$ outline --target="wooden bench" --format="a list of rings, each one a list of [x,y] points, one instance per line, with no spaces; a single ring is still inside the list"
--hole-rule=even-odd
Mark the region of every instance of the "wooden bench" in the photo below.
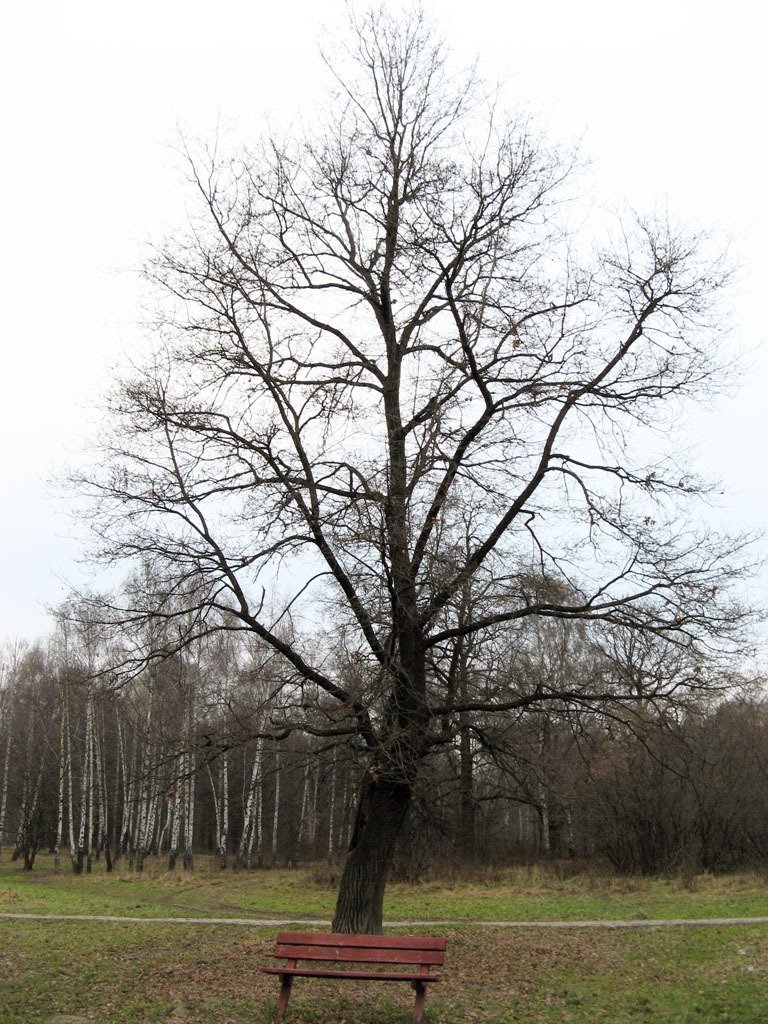
[[[273,956],[287,960],[285,966],[263,967],[262,972],[281,976],[281,988],[277,1006],[276,1023],[281,1021],[288,1002],[294,977],[307,977],[355,980],[408,981],[416,992],[413,1016],[413,1024],[422,1024],[427,984],[440,979],[430,972],[432,967],[443,965],[447,940],[443,938],[412,936],[382,936],[315,933],[279,932]],[[343,969],[334,965],[355,963],[370,965],[404,965],[395,970]],[[305,962],[307,966],[297,967],[298,961]]]

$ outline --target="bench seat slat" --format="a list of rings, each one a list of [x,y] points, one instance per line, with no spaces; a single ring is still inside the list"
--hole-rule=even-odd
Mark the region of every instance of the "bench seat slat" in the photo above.
[[[277,944],[334,946],[341,945],[348,947],[369,947],[385,949],[446,950],[447,939],[424,936],[351,935],[338,933],[290,932],[279,932],[277,936]]]
[[[346,943],[335,946],[325,945],[321,946],[278,943],[273,954],[278,957],[307,960],[332,960],[336,961],[441,965],[444,961],[445,953],[437,950],[419,950],[388,948],[384,949],[368,947],[348,947]]]
[[[440,977],[424,972],[386,972],[378,973],[370,971],[342,971],[295,968],[263,967],[261,971],[268,974],[340,979],[347,978],[359,980],[394,981],[411,981],[438,982]]]

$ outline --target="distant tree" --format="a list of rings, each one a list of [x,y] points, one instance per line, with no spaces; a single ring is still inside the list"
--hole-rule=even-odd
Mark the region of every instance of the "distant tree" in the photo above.
[[[55,758],[49,740],[58,729],[59,708],[57,703],[52,666],[42,647],[16,644],[9,653],[5,684],[1,694],[3,732],[0,786],[0,840],[13,827],[15,836],[13,860],[21,859],[26,870],[32,870],[39,849],[52,841],[55,825]]]
[[[152,607],[114,606],[111,615],[130,624],[177,619],[183,628],[163,630],[164,655],[216,629],[249,631],[274,653],[283,689],[265,732],[276,739],[298,729],[352,745],[362,769],[362,786],[334,919],[336,931],[378,932],[386,879],[422,765],[431,753],[467,733],[471,719],[558,704],[585,708],[664,699],[672,690],[663,678],[639,690],[633,680],[587,675],[563,680],[477,673],[461,660],[509,625],[536,618],[595,621],[653,635],[697,661],[706,649],[712,661],[738,639],[741,610],[727,600],[742,545],[693,526],[689,505],[706,487],[673,457],[649,457],[640,437],[661,443],[683,400],[720,384],[714,302],[728,275],[701,239],[676,232],[665,219],[638,221],[599,243],[601,219],[571,236],[564,204],[570,162],[542,144],[524,122],[502,118],[474,75],[456,76],[419,12],[396,19],[380,11],[355,22],[348,48],[328,61],[336,89],[314,128],[296,141],[265,140],[227,160],[215,148],[188,157],[199,206],[189,229],[159,248],[148,272],[165,300],[154,360],[119,383],[110,402],[112,430],[104,439],[105,469],[83,480],[103,559],[145,558],[168,588]]]

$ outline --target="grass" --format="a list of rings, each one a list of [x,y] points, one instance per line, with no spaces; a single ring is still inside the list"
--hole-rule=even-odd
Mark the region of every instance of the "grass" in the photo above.
[[[476,872],[473,877],[411,885],[400,883],[389,885],[385,902],[385,920],[445,920],[459,922],[503,920],[606,920],[768,916],[766,879],[755,873],[717,877],[708,875],[686,880],[601,876],[586,871],[563,878],[559,870],[533,866]],[[115,915],[129,917],[276,917],[329,918],[334,910],[335,888],[334,873],[324,868],[275,869],[250,872],[221,872],[210,858],[198,858],[195,873],[167,872],[163,862],[152,862],[141,875],[122,870],[107,875],[99,864],[93,874],[76,877],[67,870],[54,874],[51,858],[39,857],[31,874],[6,860],[0,862],[0,912]]]
[[[430,992],[427,1015],[428,1024],[511,1024],[589,1024],[603,1020],[619,1024],[711,1024],[753,1024],[765,1018],[765,987],[768,968],[768,927],[741,927],[624,931],[523,933],[470,927],[446,929],[449,941],[445,979]],[[5,1024],[47,1024],[58,1020],[70,1024],[265,1024],[273,1019],[278,982],[257,971],[269,955],[276,930],[158,925],[19,922],[0,921],[0,1023]],[[346,984],[300,979],[295,984],[287,1024],[407,1024],[413,1000],[408,985]]]
[[[564,878],[559,870],[513,869],[478,872],[469,879],[390,887],[386,913],[389,920],[438,918],[458,922],[438,930],[450,938],[444,980],[429,993],[427,1024],[592,1024],[603,1020],[623,1024],[753,1024],[766,1018],[765,984],[768,971],[768,925],[635,930],[537,931],[479,928],[472,920],[504,920],[754,916],[768,915],[765,880],[757,875],[679,880],[602,878],[584,873]],[[0,1024],[265,1024],[273,1019],[278,982],[258,972],[271,950],[277,928],[1,920],[0,925]],[[141,875],[95,873],[77,878],[66,871],[56,875],[48,858],[41,858],[31,874],[6,861],[0,862],[0,912],[83,913],[129,916],[329,916],[334,898],[326,868],[223,873],[202,858],[195,874],[169,873],[154,863]],[[299,979],[294,988],[286,1024],[407,1024],[413,997],[407,985],[347,984]]]

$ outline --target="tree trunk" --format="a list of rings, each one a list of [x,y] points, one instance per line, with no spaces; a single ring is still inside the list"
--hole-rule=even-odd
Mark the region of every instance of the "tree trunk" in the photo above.
[[[334,825],[335,807],[336,785],[336,751],[334,747],[330,784],[329,832],[328,837],[328,846],[327,857],[329,862],[332,860],[334,851]]]
[[[169,870],[174,870],[177,862],[179,846],[181,813],[182,802],[179,795],[183,782],[183,764],[177,767],[177,777],[173,788],[168,795],[168,813],[171,821],[169,858],[168,865]]]
[[[460,752],[460,846],[463,857],[467,860],[473,860],[476,852],[476,806],[474,788],[474,769],[470,730],[467,721],[467,715],[462,715],[462,721],[459,740]]]
[[[303,773],[301,806],[299,818],[299,824],[296,843],[297,851],[297,857],[301,850],[305,835],[307,822],[307,802],[309,783],[309,767],[305,765]]]
[[[319,764],[315,766],[314,776],[312,802],[311,808],[310,829],[310,844],[312,852],[312,856],[316,856],[316,844],[317,828],[319,816],[318,809],[318,798],[320,775],[320,767]]]
[[[105,731],[104,717],[102,711],[101,720],[101,729],[97,728],[100,720],[96,720],[97,727],[94,733],[94,744],[98,801],[98,829],[97,858],[100,852],[104,852],[106,872],[111,872],[113,868],[110,840],[110,821],[107,778],[106,773],[106,759],[103,752],[103,739]]]
[[[86,726],[81,773],[80,790],[79,825],[77,841],[77,854],[75,864],[75,873],[80,874],[82,870],[86,851],[86,839],[88,823],[87,817],[88,813],[88,796],[90,745],[91,715],[91,708],[90,695],[86,699]]]
[[[8,785],[12,733],[11,732],[11,726],[9,721],[7,728],[3,773],[3,778],[2,791],[0,794],[0,852],[2,849],[2,845],[4,838]]]
[[[188,760],[188,777],[186,783],[184,798],[184,805],[183,850],[182,863],[184,871],[194,871],[194,854],[193,850],[194,834],[194,825],[196,768],[191,755]]]
[[[576,857],[576,845],[571,806],[566,806],[565,810],[566,828],[566,838],[568,855],[571,859]]]
[[[213,803],[215,826],[215,839],[216,853],[220,856],[221,852],[220,848],[221,828],[221,815],[217,787],[210,765],[210,763],[206,762],[206,770],[211,790],[211,795]]]
[[[277,857],[280,798],[280,784],[281,780],[280,769],[280,748],[276,745],[275,752],[275,781],[274,804],[272,828],[272,862],[276,865]]]
[[[127,751],[122,729],[119,724],[120,752],[123,768],[123,813],[119,843],[122,853],[129,853],[129,865],[132,869],[135,846],[134,823],[136,814],[137,800],[138,732],[138,728],[134,728],[131,761],[127,760]]]
[[[68,843],[70,860],[74,873],[79,874],[77,852],[75,841],[74,826],[75,815],[74,810],[74,788],[71,743],[71,726],[69,710],[69,704],[67,701],[66,710],[66,773],[67,795]]]
[[[220,766],[221,798],[221,828],[219,836],[219,865],[221,869],[226,869],[227,863],[229,829],[229,784],[228,755],[225,751]]]
[[[412,787],[404,782],[376,781],[368,776],[362,786],[349,854],[342,875],[332,928],[335,933],[381,934],[383,922],[383,902],[384,892],[398,837],[401,833],[411,800]]]
[[[54,870],[57,874],[61,869],[61,849],[63,837],[64,815],[66,788],[66,760],[67,752],[65,731],[67,710],[65,697],[62,697],[60,728],[58,796],[57,811],[57,822],[54,853]]]
[[[118,811],[121,807],[121,775],[124,789],[124,746],[122,736],[120,716],[118,707],[115,712],[116,738],[117,738],[113,790],[113,812],[110,820],[109,843],[113,856],[113,862],[116,866],[119,861],[121,850],[120,835],[118,831]]]
[[[538,809],[540,821],[540,851],[548,858],[551,853],[551,835],[550,818],[549,801],[546,792],[542,792]]]
[[[255,830],[255,810],[258,798],[257,789],[260,785],[260,758],[261,740],[257,739],[246,797],[244,812],[243,829],[238,850],[236,862],[238,868],[248,861],[246,866],[250,867],[250,860],[253,844],[253,838]]]

